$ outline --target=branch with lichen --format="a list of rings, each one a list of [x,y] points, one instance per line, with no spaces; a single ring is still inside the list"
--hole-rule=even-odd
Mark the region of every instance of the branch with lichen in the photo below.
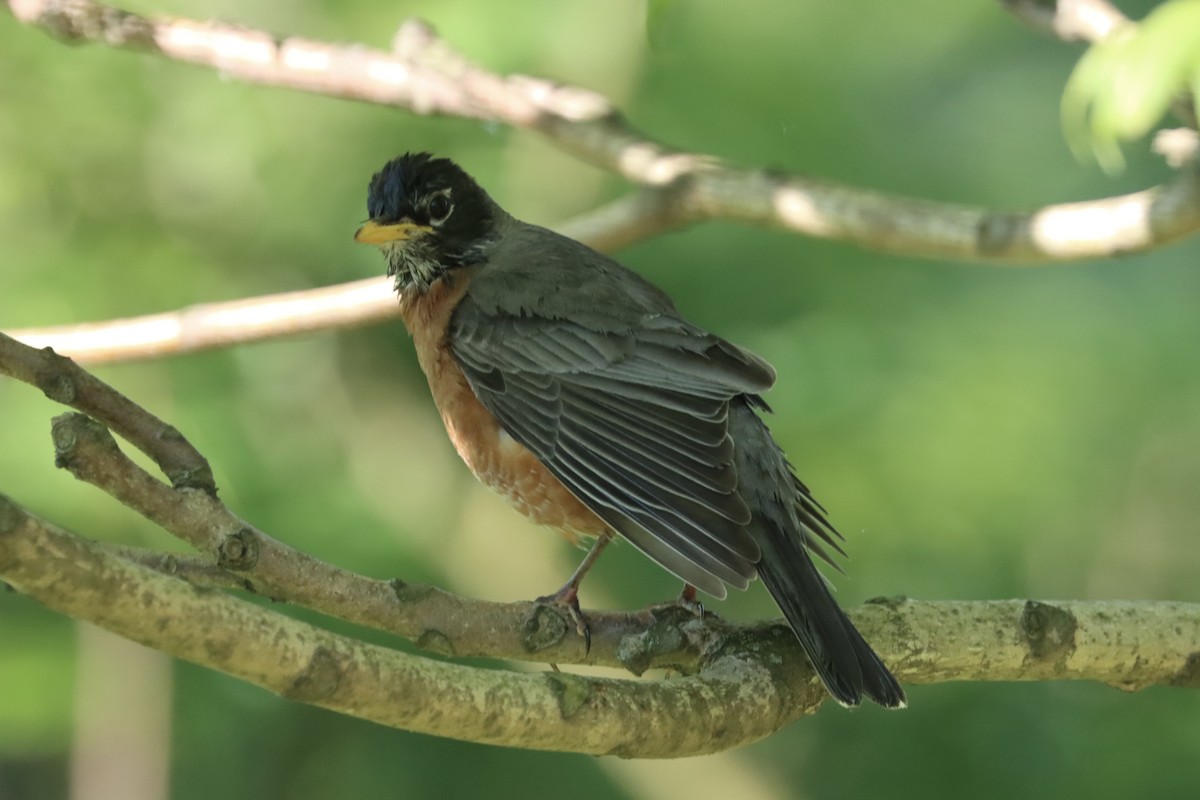
[[[485,120],[537,132],[568,152],[618,174],[639,186],[631,193],[566,225],[564,231],[599,249],[611,250],[682,226],[715,219],[734,220],[852,244],[893,254],[995,264],[1054,264],[1151,250],[1200,231],[1200,167],[1193,158],[1177,165],[1177,175],[1161,185],[1126,195],[1012,211],[944,203],[883,193],[794,174],[736,167],[712,156],[681,151],[639,132],[605,97],[585,89],[526,76],[495,74],[469,61],[423,23],[413,20],[401,26],[390,52],[274,35],[233,25],[164,16],[144,16],[88,0],[6,0],[15,18],[65,41],[98,43],[198,65],[246,82],[392,106],[413,112]],[[312,330],[363,323],[389,316],[395,307],[378,281],[259,298],[84,326],[19,331],[18,338],[95,362],[157,356]],[[1005,0],[1004,5],[1019,18],[1066,39],[1100,41],[1129,22],[1104,0],[1073,0],[1055,3]]]
[[[356,641],[221,592],[203,591],[188,582],[139,565],[39,519],[0,494],[0,576],[19,591],[52,608],[174,656],[215,669],[288,698],[406,730],[504,746],[647,758],[701,755],[750,743],[813,711],[827,698],[784,624],[738,626],[694,618],[628,633],[633,640],[676,635],[701,627],[708,644],[699,669],[691,675],[643,680],[587,677],[558,672],[521,673],[448,663]],[[1095,679],[1129,691],[1153,684],[1200,688],[1200,605],[1177,603],[995,601],[924,603],[906,600],[872,605],[855,614],[855,623],[871,637],[903,681],[912,684],[959,680]]]
[[[44,605],[173,655],[226,673],[286,697],[408,730],[515,747],[643,757],[677,757],[709,753],[755,741],[817,708],[828,699],[787,626],[778,622],[735,624],[672,605],[628,613],[586,612],[594,634],[590,652],[559,609],[534,603],[493,603],[461,597],[432,587],[366,578],[326,564],[259,531],[220,503],[205,460],[181,434],[71,362],[47,350],[36,351],[0,333],[0,373],[37,387],[77,412],[60,415],[51,424],[56,463],[174,534],[200,554],[170,554],[88,541],[38,518],[0,494],[0,579]],[[856,623],[906,684],[958,680],[1091,679],[1129,690],[1157,684],[1200,688],[1200,605],[1176,603],[991,601],[933,603],[881,598],[851,613]],[[246,591],[404,637],[439,655],[473,655],[541,662],[612,665],[639,675],[654,667],[668,668],[675,677],[624,679],[480,669],[408,654],[338,635],[236,596]],[[123,455],[109,428],[153,458],[174,485],[154,477]]]

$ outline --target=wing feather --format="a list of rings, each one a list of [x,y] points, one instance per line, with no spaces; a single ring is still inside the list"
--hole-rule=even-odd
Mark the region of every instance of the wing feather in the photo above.
[[[670,314],[651,312],[605,331],[563,319],[501,313],[474,301],[470,292],[453,314],[449,344],[477,396],[511,436],[526,447],[588,507],[655,561],[688,582],[715,596],[724,596],[726,583],[743,589],[755,575],[760,548],[747,529],[752,515],[739,489],[734,444],[727,429],[731,399],[767,388],[774,374],[763,361]]]

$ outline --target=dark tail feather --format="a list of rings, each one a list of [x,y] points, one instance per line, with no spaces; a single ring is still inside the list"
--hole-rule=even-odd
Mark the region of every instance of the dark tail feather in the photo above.
[[[864,695],[884,707],[897,708],[905,706],[905,694],[898,682],[837,605],[824,580],[816,568],[806,544],[823,556],[822,542],[840,551],[837,536],[806,488],[795,477],[787,461],[747,398],[746,402],[730,406],[729,429],[735,443],[740,489],[753,515],[749,528],[762,553],[757,571],[786,618],[825,686],[835,699],[847,706],[858,705]]]
[[[905,693],[898,682],[836,603],[823,579],[802,544],[800,534],[782,530],[771,519],[759,517],[756,527],[763,553],[757,571],[783,613],[826,688],[837,701],[846,706],[858,705],[864,695],[884,707],[901,708],[906,704]]]

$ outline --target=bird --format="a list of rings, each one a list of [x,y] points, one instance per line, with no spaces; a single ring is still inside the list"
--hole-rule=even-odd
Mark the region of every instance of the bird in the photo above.
[[[535,523],[555,528],[575,542],[595,542],[568,582],[550,599],[578,610],[578,585],[608,542],[618,535],[685,583],[684,597],[694,598],[696,589],[719,599],[761,577],[829,694],[843,706],[857,706],[865,697],[886,708],[905,707],[905,690],[836,603],[813,555],[840,569],[829,550],[844,555],[840,535],[791,466],[760,415],[770,410],[761,395],[775,382],[775,371],[765,360],[685,319],[666,293],[625,266],[573,239],[512,217],[453,160],[413,151],[390,160],[370,179],[366,221],[355,231],[354,240],[380,248],[399,296],[399,310],[451,442],[475,476]]]

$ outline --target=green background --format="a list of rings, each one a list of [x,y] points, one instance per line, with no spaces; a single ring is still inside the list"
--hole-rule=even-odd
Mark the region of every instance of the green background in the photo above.
[[[669,291],[688,316],[768,358],[779,370],[771,428],[850,542],[849,577],[836,579],[844,605],[898,593],[926,599],[1051,598],[1200,600],[1200,249],[1195,241],[1113,261],[1035,269],[910,260],[728,223],[711,223],[631,247],[619,257]],[[1091,683],[911,686],[908,712],[826,707],[762,743],[710,758],[654,763],[511,751],[406,734],[291,703],[188,664],[174,663],[58,617],[13,592],[0,592],[0,799],[83,797],[153,798],[166,769],[172,798],[475,797],[663,798],[728,794],[738,797],[1194,797],[1200,784],[1200,696],[1162,687],[1131,695]],[[377,252],[351,243],[371,173],[400,151],[426,149],[456,158],[513,214],[543,224],[556,224],[629,188],[527,132],[240,84],[208,71],[95,46],[69,48],[0,15],[0,329],[97,320],[370,277],[383,269]],[[384,48],[403,16],[426,18],[456,47],[491,69],[549,76],[602,91],[654,138],[747,165],[775,167],[906,194],[1002,209],[1131,192],[1169,177],[1166,168],[1133,144],[1126,171],[1113,177],[1071,158],[1058,125],[1060,90],[1081,50],[1024,30],[993,3],[895,2],[633,2],[230,2],[135,7]],[[580,554],[522,520],[473,481],[447,442],[399,323],[96,370],[103,378],[182,429],[213,463],[224,500],[264,530],[323,558],[372,576],[427,580],[488,599],[527,599],[557,587]],[[178,545],[128,510],[53,468],[48,419],[60,410],[29,386],[0,382],[0,490],[42,515],[89,536],[165,548]],[[676,582],[625,547],[607,554],[584,587],[584,606],[634,607],[675,594]],[[738,619],[776,615],[759,586],[713,609]]]

